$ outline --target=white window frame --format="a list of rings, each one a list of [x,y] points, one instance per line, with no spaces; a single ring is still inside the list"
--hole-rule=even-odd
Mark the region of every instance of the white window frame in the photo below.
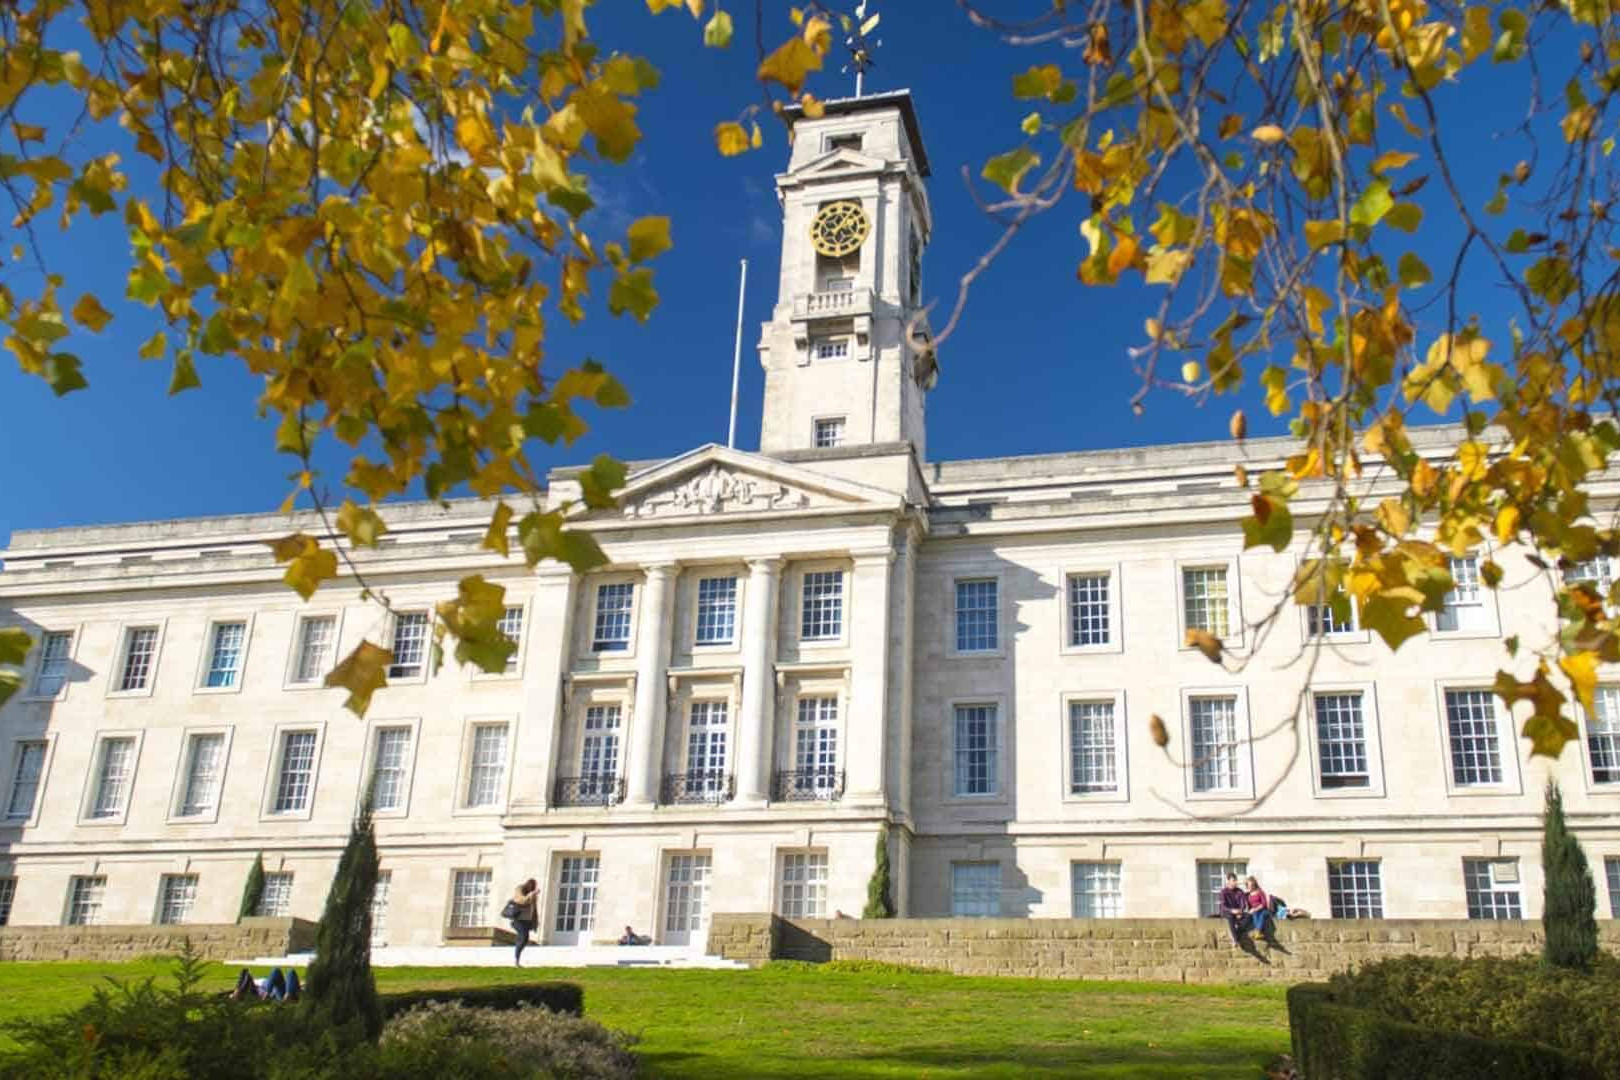
[[[1062,793],[1062,801],[1069,803],[1105,803],[1128,802],[1130,798],[1128,736],[1126,716],[1126,695],[1123,689],[1065,692],[1059,695],[1060,727],[1059,789]],[[1111,791],[1077,792],[1073,790],[1073,758],[1071,705],[1108,703],[1113,708],[1116,787]]]
[[[1478,609],[1480,613],[1478,626],[1464,626],[1451,630],[1442,630],[1440,622],[1441,612],[1431,612],[1426,614],[1432,636],[1438,640],[1458,640],[1501,637],[1500,616],[1496,590],[1485,585],[1482,566],[1492,553],[1485,548],[1481,547],[1460,558],[1465,559],[1472,558],[1480,569],[1477,586],[1479,597]],[[1460,557],[1448,556],[1448,559]]]
[[[747,576],[742,570],[732,567],[696,567],[692,569],[690,614],[688,639],[694,653],[710,654],[735,652],[740,651],[744,632],[743,616],[745,604],[744,600]],[[729,578],[734,582],[732,636],[728,641],[702,642],[697,639],[700,620],[700,590],[702,581]]]
[[[573,705],[572,730],[574,734],[573,743],[566,756],[567,766],[559,775],[596,778],[597,783],[614,785],[628,777],[627,763],[629,728],[633,703],[626,691],[606,689],[579,694],[577,703]],[[586,772],[584,752],[592,735],[604,739],[612,736],[615,745],[614,766],[611,774],[602,771]],[[606,710],[618,710],[615,726],[591,730],[588,726],[589,712],[596,709]]]
[[[1068,889],[1070,897],[1070,915],[1074,918],[1086,918],[1109,919],[1126,917],[1126,912],[1123,865],[1121,859],[1109,858],[1089,858],[1085,859],[1070,859],[1068,863]],[[1076,887],[1076,872],[1080,866],[1111,866],[1116,868],[1119,884],[1116,902],[1117,910],[1112,914],[1082,915],[1078,913],[1080,892]]]
[[[1611,918],[1620,920],[1620,856],[1608,855],[1600,857],[1609,898],[1609,913]]]
[[[1375,683],[1314,683],[1310,685],[1306,709],[1309,722],[1307,741],[1313,788],[1316,797],[1329,799],[1350,798],[1379,798],[1387,796],[1382,756],[1381,727]],[[1368,785],[1364,787],[1329,787],[1322,784],[1319,737],[1316,713],[1316,694],[1356,694],[1361,694],[1362,721],[1368,767]]]
[[[153,925],[187,925],[194,922],[198,892],[200,888],[200,873],[188,870],[180,873],[164,873],[160,875],[153,920]],[[184,915],[180,918],[168,919],[170,895],[169,890],[174,883],[190,881],[190,897],[184,908]]]
[[[825,847],[801,847],[779,847],[773,854],[774,881],[773,886],[774,912],[782,918],[807,919],[828,918],[829,914],[831,886],[831,865],[830,850]],[[790,857],[810,857],[821,856],[823,874],[819,882],[822,889],[820,900],[821,912],[788,914],[787,909],[787,871]],[[816,882],[808,876],[802,879],[807,887],[813,886]],[[807,861],[805,867],[807,871],[811,865]]]
[[[853,358],[855,348],[854,335],[849,333],[835,333],[811,336],[807,345],[810,363],[834,363],[847,361]],[[824,349],[828,351],[829,355],[820,355]]]
[[[602,660],[619,659],[624,660],[633,659],[636,655],[639,633],[639,619],[647,584],[646,576],[628,572],[593,575],[586,579],[587,612],[581,628],[583,636],[580,654]],[[625,649],[620,650],[598,650],[595,634],[601,586],[627,584],[631,586],[631,600],[628,636]]]
[[[447,876],[447,891],[444,909],[444,925],[446,929],[476,929],[491,925],[495,921],[490,908],[497,897],[497,889],[492,868],[483,866],[459,866],[451,868]],[[483,911],[479,920],[469,923],[461,923],[456,920],[457,883],[460,875],[482,875],[488,878],[488,888],[485,894]]]
[[[387,924],[392,888],[393,868],[379,869],[370,909],[372,931],[369,945],[373,949],[385,948],[388,944]]]
[[[288,721],[275,724],[270,733],[271,739],[260,809],[260,820],[265,822],[280,821],[306,821],[311,818],[318,795],[324,752],[325,721],[313,720],[305,722]],[[303,809],[277,812],[274,808],[284,751],[284,740],[288,733],[313,731],[316,736],[311,774],[309,797]]]
[[[1370,633],[1360,622],[1360,603],[1352,596],[1349,600],[1351,616],[1351,629],[1343,631],[1333,631],[1321,634],[1311,634],[1312,609],[1317,607],[1328,608],[1326,603],[1297,605],[1299,612],[1302,640],[1307,646],[1314,643],[1335,644],[1364,644],[1370,642]]]
[[[1331,857],[1326,860],[1325,867],[1328,903],[1327,917],[1337,919],[1343,918],[1366,919],[1374,918],[1381,919],[1387,917],[1384,886],[1382,878],[1382,857],[1364,855],[1355,857]],[[1332,882],[1334,865],[1371,864],[1377,868],[1378,882],[1376,905],[1377,911],[1372,914],[1358,914],[1341,916],[1333,914],[1333,895]]]
[[[247,667],[254,629],[254,616],[250,613],[241,616],[231,615],[210,616],[206,623],[196,678],[193,685],[193,692],[197,694],[214,695],[240,693],[245,682]],[[220,625],[243,624],[243,636],[235,671],[235,682],[230,686],[208,687],[207,681],[210,674],[216,634]]]
[[[120,623],[117,638],[115,662],[108,674],[106,698],[136,698],[151,697],[154,693],[164,652],[167,618],[160,617],[151,619],[134,619]],[[129,690],[118,689],[124,674],[132,631],[151,628],[157,631],[147,680],[143,687]]]
[[[1067,564],[1061,569],[1058,638],[1061,655],[1080,655],[1098,653],[1121,653],[1124,647],[1122,631],[1122,576],[1120,563],[1088,564]],[[1109,581],[1108,643],[1073,645],[1070,633],[1072,615],[1070,585],[1071,578],[1105,576]]]
[[[831,414],[812,417],[812,433],[811,446],[815,449],[833,449],[848,445],[848,419],[846,414]],[[835,441],[824,444],[822,440],[822,424],[838,424]]]
[[[68,880],[61,923],[65,925],[92,926],[105,925],[106,899],[108,876],[105,872],[71,875]],[[96,905],[96,918],[75,921],[75,904],[80,882],[95,883],[94,887],[99,890]]]
[[[31,828],[38,824],[50,778],[57,732],[47,732],[34,735],[19,735],[11,740],[11,749],[6,759],[4,802],[0,804],[0,811],[8,812],[0,821],[11,827]],[[9,817],[9,811],[24,744],[34,744],[43,743],[45,748],[41,763],[40,777],[29,814],[25,817]]]
[[[1519,736],[1511,712],[1505,708],[1489,684],[1468,680],[1437,680],[1435,684],[1436,716],[1438,721],[1442,763],[1448,796],[1461,797],[1517,795],[1522,793],[1521,772],[1518,749]],[[1446,703],[1446,691],[1478,691],[1486,694],[1494,710],[1498,751],[1502,764],[1502,782],[1495,784],[1457,784],[1453,766],[1449,719]]]
[[[38,642],[32,650],[32,662],[26,673],[25,691],[20,694],[17,700],[35,702],[63,701],[73,681],[73,672],[83,634],[83,623],[70,626],[42,627]],[[43,694],[39,692],[39,682],[44,661],[45,638],[53,634],[64,634],[71,635],[66,659],[67,670],[61,686],[55,693]]]
[[[1004,658],[1006,651],[1005,628],[1009,621],[1006,617],[1007,603],[1002,572],[998,570],[977,571],[972,568],[964,568],[950,575],[948,604],[949,616],[946,621],[947,655],[960,658]],[[960,585],[991,582],[995,591],[994,627],[995,647],[979,649],[962,649],[958,629],[958,609],[959,589]]]
[[[122,826],[126,823],[130,807],[134,801],[135,788],[139,778],[139,768],[146,729],[108,729],[96,731],[83,793],[80,801],[78,824],[89,827]],[[121,804],[115,814],[98,817],[92,815],[99,792],[105,746],[108,740],[131,739],[132,748],[126,785]]]
[[[342,658],[342,636],[344,628],[344,608],[334,608],[327,610],[300,611],[295,615],[289,652],[283,676],[283,689],[293,691],[325,689],[325,677]],[[332,618],[333,624],[326,671],[313,680],[303,682],[297,681],[304,624],[311,619]]]
[[[1195,888],[1197,892],[1197,913],[1200,918],[1217,916],[1221,914],[1219,905],[1220,893],[1225,887],[1225,875],[1235,869],[1240,887],[1248,875],[1249,861],[1245,858],[1230,858],[1199,858],[1195,860]],[[1203,879],[1206,868],[1214,868],[1217,888],[1207,891]]]
[[[1525,910],[1525,892],[1520,861],[1517,857],[1488,857],[1470,856],[1462,858],[1462,876],[1466,915],[1468,919],[1476,921],[1494,921],[1504,919],[1523,919]],[[1518,910],[1517,914],[1495,915],[1496,894],[1510,894]],[[1470,879],[1470,870],[1477,876],[1482,868],[1484,873],[1484,889],[1476,889]],[[1490,914],[1474,914],[1482,907],[1474,902],[1477,895],[1482,902],[1488,898]]]
[[[283,918],[292,916],[297,878],[296,872],[283,868],[265,871],[265,888],[254,908],[254,917]],[[264,913],[264,904],[266,897],[272,896],[269,886],[271,878],[284,879],[288,882],[285,897],[285,911],[277,913]]]
[[[800,650],[835,649],[847,647],[850,632],[854,575],[852,567],[845,562],[833,560],[821,560],[795,564],[791,575],[792,587],[792,611],[791,638]],[[806,638],[804,634],[805,582],[808,574],[838,572],[841,576],[839,635],[835,637]]]
[[[11,912],[14,908],[16,891],[18,886],[18,879],[14,871],[0,872],[0,928],[9,925]]]
[[[185,728],[182,733],[179,756],[167,818],[170,823],[183,825],[210,824],[217,822],[222,804],[229,789],[228,784],[234,725],[205,725]],[[222,740],[218,791],[212,811],[198,814],[184,814],[184,805],[188,791],[194,742],[198,737],[220,735]]]
[[[824,778],[819,764],[812,768],[819,774],[808,784],[815,790],[821,791],[835,784],[837,773],[847,773],[848,735],[847,729],[848,696],[841,681],[802,680],[792,694],[784,696],[788,706],[787,727],[789,737],[783,740],[781,771],[801,771],[798,750],[801,731],[819,732],[831,729],[835,754],[829,775]],[[831,723],[824,722],[818,710],[813,710],[816,718],[807,722],[801,720],[802,703],[815,700],[833,700],[835,715]],[[819,758],[819,737],[817,742]]]
[[[951,918],[1001,918],[1002,876],[1002,864],[999,860],[987,859],[972,860],[953,860],[949,863],[951,912]],[[993,870],[986,878],[993,878],[994,888],[985,890],[990,910],[982,912],[974,911],[964,911],[959,903],[966,891],[959,887],[958,872],[965,871]],[[977,899],[972,895],[968,895],[968,900]]]
[[[367,789],[371,783],[376,762],[378,732],[385,729],[407,731],[409,735],[409,748],[403,765],[402,798],[400,807],[389,809],[373,809],[373,815],[378,818],[406,818],[409,814],[413,791],[415,767],[419,751],[421,717],[380,718],[367,722],[360,785],[356,802],[364,799]]]
[[[1579,714],[1582,771],[1586,792],[1597,796],[1620,795],[1620,778],[1601,782],[1595,778],[1595,765],[1591,750],[1592,724],[1598,718],[1595,710],[1588,710],[1577,704],[1576,709]],[[1594,704],[1602,690],[1614,690],[1620,697],[1620,682],[1600,680],[1594,692]],[[1602,734],[1609,734],[1620,744],[1620,707],[1617,707],[1613,730]]]
[[[1241,685],[1185,687],[1180,692],[1181,736],[1186,758],[1183,769],[1185,797],[1190,801],[1217,801],[1252,800],[1255,796],[1252,720],[1246,686]],[[1237,740],[1238,783],[1235,788],[1206,791],[1195,790],[1195,764],[1192,734],[1191,702],[1193,698],[1223,697],[1234,698],[1234,711]]]
[[[399,608],[388,620],[387,649],[393,651],[397,642],[397,635],[400,619],[404,616],[424,616],[425,622],[422,643],[422,653],[419,673],[412,675],[393,675],[397,660],[391,660],[385,669],[388,686],[424,685],[428,680],[433,664],[434,628],[437,616],[431,605],[401,604]]]
[[[518,609],[521,621],[515,650],[508,658],[507,665],[502,671],[486,672],[470,661],[466,666],[472,680],[477,682],[518,680],[522,678],[525,666],[525,655],[532,637],[531,630],[532,598],[513,600],[509,591],[503,606],[503,619],[507,610]]]
[[[994,803],[1007,801],[1009,786],[1006,781],[1007,767],[1007,732],[1011,722],[1006,699],[997,695],[956,697],[946,702],[947,752],[944,756],[943,792],[945,801],[951,803]],[[989,706],[994,711],[996,726],[994,751],[996,758],[991,777],[993,784],[992,791],[981,793],[958,793],[956,785],[957,730],[957,709]]]
[[[1186,572],[1197,570],[1224,570],[1226,575],[1228,632],[1221,639],[1224,648],[1229,651],[1243,648],[1245,632],[1243,617],[1241,562],[1240,556],[1233,555],[1224,558],[1217,556],[1176,560],[1174,570],[1174,593],[1176,600],[1176,616],[1179,635],[1176,644],[1181,651],[1195,651],[1195,647],[1187,643],[1188,624],[1185,589]]]
[[[551,875],[551,889],[545,919],[540,928],[543,940],[553,943],[561,934],[574,939],[580,944],[588,944],[596,930],[602,910],[603,891],[602,858],[599,850],[587,850],[555,853]],[[566,900],[572,906],[569,915],[572,926],[566,929],[560,925],[564,916],[563,905]],[[574,862],[579,873],[575,879],[565,882],[563,876],[570,862]]]
[[[452,814],[459,817],[477,817],[500,816],[505,813],[510,799],[514,756],[518,734],[518,716],[511,714],[481,714],[464,717],[461,738],[460,762],[457,772],[457,782],[453,793]],[[476,732],[479,727],[503,725],[506,729],[505,754],[496,802],[488,805],[468,806],[467,801],[472,774]]]

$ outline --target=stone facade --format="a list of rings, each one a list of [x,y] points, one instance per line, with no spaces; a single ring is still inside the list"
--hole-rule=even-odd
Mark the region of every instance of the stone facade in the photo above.
[[[199,958],[215,961],[240,960],[310,951],[314,948],[317,924],[301,918],[247,918],[238,923],[182,925],[16,926],[0,927],[0,961],[70,961],[112,963],[177,955],[188,941]]]

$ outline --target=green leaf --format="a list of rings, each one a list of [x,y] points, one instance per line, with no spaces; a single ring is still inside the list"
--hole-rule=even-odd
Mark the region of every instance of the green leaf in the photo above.
[[[23,680],[20,672],[0,670],[0,706],[22,689]]]
[[[487,673],[501,672],[517,645],[498,628],[505,609],[505,587],[487,582],[479,575],[472,575],[458,582],[458,599],[437,604],[436,610],[442,625],[458,639],[455,654],[457,662],[474,664]]]
[[[221,355],[236,349],[239,343],[235,334],[231,329],[223,313],[217,311],[208,319],[200,344],[203,351],[211,355]]]
[[[1308,247],[1314,251],[1341,242],[1345,236],[1341,221],[1332,219],[1320,221],[1305,221],[1304,226],[1304,234]]]
[[[1426,264],[1414,253],[1408,252],[1401,256],[1398,266],[1398,275],[1401,282],[1406,288],[1418,288],[1429,283],[1432,279],[1432,275]]]
[[[49,354],[48,382],[54,394],[59,397],[88,386],[81,372],[81,362],[77,357],[68,353],[58,352]]]
[[[1241,522],[1245,540],[1245,549],[1261,546],[1269,546],[1275,551],[1280,552],[1285,550],[1293,538],[1293,526],[1291,512],[1285,502],[1258,495],[1253,498],[1257,511],[1262,504],[1267,507],[1263,519],[1259,513],[1245,518]]]
[[[671,247],[670,230],[670,219],[666,216],[649,216],[637,220],[628,228],[629,257],[632,262],[641,262],[657,256]]]
[[[386,685],[386,669],[393,660],[393,652],[364,640],[327,675],[324,681],[325,687],[346,689],[350,692],[344,706],[360,717],[364,717],[374,693]]]
[[[356,547],[374,548],[380,536],[388,531],[385,521],[372,508],[359,506],[351,500],[345,499],[336,516],[336,527],[345,534]]]
[[[623,486],[626,478],[626,468],[624,464],[604,455],[598,455],[587,470],[581,471],[579,478],[582,489],[582,496],[587,506],[597,509],[613,507],[617,504],[612,492]]]
[[[561,515],[555,512],[531,512],[519,522],[519,538],[524,550],[526,563],[532,567],[546,557],[554,558],[569,565],[574,571],[582,573],[607,563],[607,558],[590,534],[575,530],[563,531],[561,527]]]
[[[1376,594],[1362,604],[1361,621],[1363,626],[1377,633],[1392,650],[1397,650],[1403,642],[1426,631],[1426,625],[1421,617],[1408,613],[1412,602],[1405,598]]]
[[[626,271],[616,277],[610,290],[608,304],[611,314],[620,315],[628,312],[645,323],[658,302],[658,295],[652,284],[652,273],[649,268],[639,267]]]
[[[1032,137],[1038,134],[1042,123],[1040,114],[1037,112],[1030,112],[1023,120],[1020,125],[1020,129],[1027,135]]]
[[[201,383],[196,371],[191,350],[183,350],[176,354],[173,372],[167,393],[173,396],[186,390],[200,387]]]
[[[717,9],[711,17],[704,30],[704,43],[708,48],[728,48],[733,36],[733,25],[731,17],[727,12]]]
[[[1010,194],[1017,194],[1017,187],[1023,176],[1040,162],[1040,157],[1027,147],[1021,147],[1015,150],[991,158],[984,166],[981,173],[984,179],[1004,189]]]
[[[1408,202],[1401,202],[1393,206],[1388,212],[1384,220],[1387,225],[1407,233],[1415,233],[1422,221],[1423,213],[1421,207],[1414,203]]]
[[[1376,225],[1395,206],[1390,191],[1390,186],[1387,181],[1380,179],[1368,185],[1351,209],[1350,218],[1352,224],[1368,228]]]
[[[25,631],[18,627],[0,628],[0,665],[12,665],[19,666],[23,664],[34,643],[32,637]]]
[[[1057,92],[1064,82],[1061,71],[1056,65],[1049,64],[1032,67],[1013,78],[1013,95],[1015,99],[1024,100],[1049,97]]]
[[[152,335],[139,349],[137,355],[142,359],[158,359],[166,353],[168,346],[166,334],[160,330]]]

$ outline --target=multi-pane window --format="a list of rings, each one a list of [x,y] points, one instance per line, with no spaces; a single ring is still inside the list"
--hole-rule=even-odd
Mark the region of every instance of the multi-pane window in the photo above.
[[[224,764],[225,735],[217,732],[196,734],[191,737],[186,762],[185,783],[180,806],[180,816],[199,816],[213,813],[218,807]]]
[[[1186,628],[1204,630],[1218,638],[1227,637],[1229,629],[1229,601],[1227,571],[1225,567],[1205,567],[1183,569],[1183,596]]]
[[[126,632],[123,662],[117,686],[120,692],[145,690],[149,686],[157,647],[158,631],[157,627],[135,627]]]
[[[1604,861],[1610,901],[1611,916],[1620,920],[1620,857],[1605,857]]]
[[[35,695],[48,698],[55,697],[62,689],[68,677],[73,638],[73,632],[47,632],[42,638],[39,664],[35,677],[34,690]]]
[[[1581,583],[1589,584],[1601,597],[1606,599],[1614,583],[1613,561],[1606,556],[1599,556],[1577,563],[1564,572],[1563,579],[1566,585]]]
[[[1346,618],[1340,619],[1334,612],[1331,604],[1312,604],[1307,606],[1308,635],[1312,637],[1321,637],[1350,634],[1358,631],[1353,601],[1347,608]]]
[[[9,924],[9,917],[13,904],[16,887],[16,877],[0,877],[0,927]]]
[[[1110,575],[1104,573],[1071,574],[1067,580],[1068,608],[1068,642],[1070,647],[1078,647],[1107,645],[1111,642]]]
[[[408,727],[378,728],[375,734],[371,785],[372,809],[379,811],[395,811],[405,807],[407,787],[407,778],[412,732]]]
[[[956,650],[960,652],[983,652],[996,650],[999,646],[998,621],[998,582],[994,579],[955,581],[955,632]]]
[[[850,341],[847,337],[819,339],[812,344],[812,354],[815,360],[825,360],[844,359],[849,356]]]
[[[1243,860],[1230,861],[1197,861],[1197,887],[1200,918],[1221,914],[1220,894],[1225,887],[1227,874],[1235,875],[1240,883],[1247,877],[1247,862]]]
[[[800,789],[827,790],[835,788],[838,763],[838,698],[834,696],[803,697],[798,700],[795,730],[794,758]]]
[[[957,917],[996,917],[1000,915],[1001,868],[1000,862],[953,862],[951,866],[952,878],[952,916]]]
[[[592,642],[592,650],[598,652],[628,651],[630,642],[634,586],[631,582],[615,582],[598,585]]]
[[[597,795],[609,793],[618,774],[621,722],[621,707],[616,704],[587,707],[581,753],[582,795]]]
[[[387,946],[387,920],[391,887],[391,870],[381,870],[378,874],[370,908],[371,924],[370,944],[373,949]]]
[[[1593,710],[1587,718],[1587,740],[1593,784],[1620,784],[1620,686],[1603,686],[1596,689],[1593,696]]]
[[[846,423],[844,417],[817,418],[814,422],[814,447],[819,448],[832,448],[840,446],[844,443]]]
[[[26,819],[32,817],[42,779],[47,746],[44,741],[28,741],[16,743],[16,753],[7,805],[7,817],[14,819]]]
[[[133,737],[105,738],[101,744],[94,792],[89,814],[91,818],[115,818],[123,812],[134,766],[135,742]]]
[[[288,731],[283,734],[275,791],[271,809],[273,813],[300,813],[308,809],[312,790],[317,734],[313,731]]]
[[[266,917],[286,917],[291,915],[291,906],[294,877],[293,872],[274,872],[265,874],[263,888],[255,911],[256,915]]]
[[[1237,717],[1237,701],[1235,697],[1190,697],[1188,703],[1190,718],[1193,788],[1195,792],[1229,791],[1238,789],[1241,782],[1240,757]]]
[[[472,734],[471,760],[468,775],[465,804],[467,808],[496,806],[500,804],[507,756],[508,728],[503,724],[482,724],[474,726]]]
[[[825,851],[815,852],[791,852],[782,854],[780,897],[780,909],[782,916],[789,918],[822,918],[826,916],[826,897],[828,877],[828,856]]]
[[[954,712],[954,791],[957,796],[996,794],[998,777],[998,737],[997,706],[988,704],[956,706]]]
[[[712,862],[709,854],[676,854],[670,856],[666,894],[666,933],[690,933],[700,931],[703,926]]]
[[[292,681],[298,684],[312,683],[322,679],[326,673],[335,639],[336,623],[335,615],[305,617],[299,624],[298,642]]]
[[[182,875],[165,875],[161,878],[158,923],[168,925],[176,925],[190,922],[195,903],[199,876],[192,874]]]
[[[801,636],[802,640],[827,640],[840,638],[842,630],[843,574],[840,570],[808,572],[804,574],[802,589]]]
[[[240,678],[243,654],[246,638],[246,624],[242,622],[224,622],[214,624],[208,666],[204,681],[206,687],[216,689],[237,687]]]
[[[523,610],[522,606],[506,606],[497,624],[498,631],[513,644],[514,648],[507,658],[505,666],[505,673],[510,674],[517,671],[520,651],[522,646]]]
[[[733,577],[700,578],[697,588],[697,613],[695,639],[697,645],[732,644],[735,639],[737,595],[737,579]]]
[[[1073,916],[1077,918],[1114,918],[1122,915],[1121,864],[1117,862],[1078,861],[1071,864],[1072,906]]]
[[[393,645],[393,657],[387,672],[389,679],[409,679],[421,677],[426,669],[429,618],[426,612],[404,612],[397,615],[394,622]]]
[[[1505,782],[1497,720],[1492,691],[1481,689],[1447,689],[1445,693],[1445,701],[1453,783],[1457,786],[1481,786],[1498,785]]]
[[[1070,794],[1090,794],[1118,791],[1117,739],[1115,705],[1114,701],[1074,701],[1069,703],[1070,771]]]
[[[106,876],[74,876],[70,882],[67,921],[68,925],[98,925],[101,921],[106,882]]]
[[[1370,785],[1369,760],[1362,692],[1317,693],[1313,696],[1321,787],[1325,789],[1364,788]]]
[[[554,929],[560,933],[587,933],[594,929],[599,871],[599,858],[595,856],[567,856],[560,861]]]
[[[1463,868],[1468,917],[1472,919],[1518,919],[1523,917],[1517,861],[1464,858]]]
[[[1328,878],[1330,911],[1333,918],[1382,918],[1384,913],[1381,878],[1381,864],[1376,860],[1335,860],[1328,863]]]
[[[1449,570],[1453,580],[1453,589],[1444,596],[1444,607],[1436,618],[1436,630],[1443,632],[1478,629],[1483,626],[1485,611],[1479,573],[1479,562],[1477,556],[1449,558]]]
[[[687,750],[688,791],[719,792],[725,790],[726,782],[728,722],[728,703],[724,701],[695,701],[690,704]]]
[[[452,928],[474,928],[483,926],[487,921],[492,881],[492,870],[459,870],[454,873],[449,923]]]

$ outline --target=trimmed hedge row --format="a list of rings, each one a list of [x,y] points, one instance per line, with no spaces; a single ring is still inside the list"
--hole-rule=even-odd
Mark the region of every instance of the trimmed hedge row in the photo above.
[[[1593,1063],[1544,1045],[1517,1041],[1488,1039],[1401,1022],[1367,1009],[1350,1007],[1336,1000],[1333,989],[1325,984],[1302,984],[1289,988],[1287,1000],[1295,1061],[1302,1075],[1312,1080],[1383,1080],[1394,1077],[1465,1077],[1472,1080],[1599,1080],[1602,1074]]]
[[[539,1006],[554,1012],[580,1016],[584,1015],[584,993],[581,985],[565,982],[547,982],[479,987],[430,989],[380,994],[384,1019],[392,1019],[422,1004],[459,1002],[470,1008],[484,1008],[498,1010],[512,1010],[524,1005]]]

